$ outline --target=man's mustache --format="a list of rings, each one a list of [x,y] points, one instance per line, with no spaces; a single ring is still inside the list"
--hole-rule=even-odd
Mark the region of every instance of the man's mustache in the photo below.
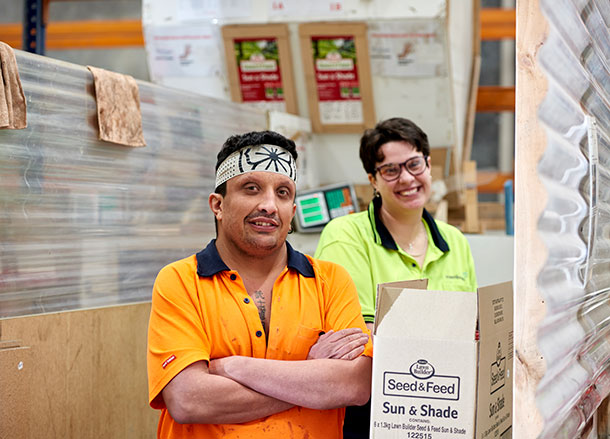
[[[251,220],[257,218],[264,218],[272,220],[278,224],[282,224],[279,218],[276,214],[268,214],[264,212],[260,211],[249,214],[245,219],[246,220]]]

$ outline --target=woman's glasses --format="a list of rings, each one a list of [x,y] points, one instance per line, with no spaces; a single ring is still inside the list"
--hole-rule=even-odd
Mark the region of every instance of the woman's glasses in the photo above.
[[[375,171],[379,173],[384,180],[389,182],[398,179],[401,173],[401,168],[404,167],[407,172],[413,176],[417,176],[423,173],[427,166],[427,158],[424,156],[417,156],[409,159],[402,163],[389,163],[375,168]]]

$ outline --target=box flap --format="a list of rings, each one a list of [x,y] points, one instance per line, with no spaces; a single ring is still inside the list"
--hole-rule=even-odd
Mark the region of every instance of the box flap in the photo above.
[[[513,321],[513,288],[511,281],[484,287],[478,289],[479,327],[481,340],[500,331],[508,331],[512,329]]]
[[[372,334],[376,334],[376,329],[390,309],[403,288],[420,289],[427,289],[428,279],[416,279],[418,280],[400,281],[383,283],[377,285],[376,309],[375,312],[375,329]],[[384,290],[383,298],[382,299],[379,291]]]
[[[471,292],[455,292],[423,290],[389,287],[380,284],[378,291],[375,336],[398,336],[423,339],[464,340],[474,340],[477,317],[477,295]]]
[[[398,288],[421,289],[427,289],[428,279],[417,279],[413,280],[405,280],[401,281],[389,282],[378,284],[378,290],[379,292],[379,287],[384,286],[382,287]]]
[[[478,289],[480,331],[477,404],[478,408],[476,415],[476,438],[494,438],[510,436],[512,421],[513,387],[512,373],[513,359],[513,290],[511,281],[504,283]]]

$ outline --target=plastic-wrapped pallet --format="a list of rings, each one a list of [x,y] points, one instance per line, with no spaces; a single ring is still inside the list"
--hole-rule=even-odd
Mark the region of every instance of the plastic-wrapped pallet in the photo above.
[[[266,113],[236,104],[138,81],[145,148],[130,148],[99,141],[92,77],[87,68],[17,51],[17,62],[28,107],[28,127],[23,130],[0,130],[0,318],[149,300],[155,275],[165,264],[193,253],[202,247],[214,234],[214,223],[206,199],[213,188],[216,154],[226,138],[233,134],[267,128]]]

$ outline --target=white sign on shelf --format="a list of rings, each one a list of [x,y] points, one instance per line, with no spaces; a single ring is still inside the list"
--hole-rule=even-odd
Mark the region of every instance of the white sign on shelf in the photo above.
[[[146,45],[150,74],[153,81],[157,82],[167,77],[206,77],[222,75],[224,66],[221,52],[222,42],[217,26],[209,25],[176,26],[149,26],[145,28]]]
[[[360,124],[364,122],[362,103],[360,100],[347,100],[343,101],[320,101],[319,104],[320,119],[323,124]]]
[[[379,76],[404,77],[434,77],[447,75],[447,62],[444,47],[445,38],[444,21],[439,19],[415,19],[396,22],[369,22],[368,37],[372,74]]]

